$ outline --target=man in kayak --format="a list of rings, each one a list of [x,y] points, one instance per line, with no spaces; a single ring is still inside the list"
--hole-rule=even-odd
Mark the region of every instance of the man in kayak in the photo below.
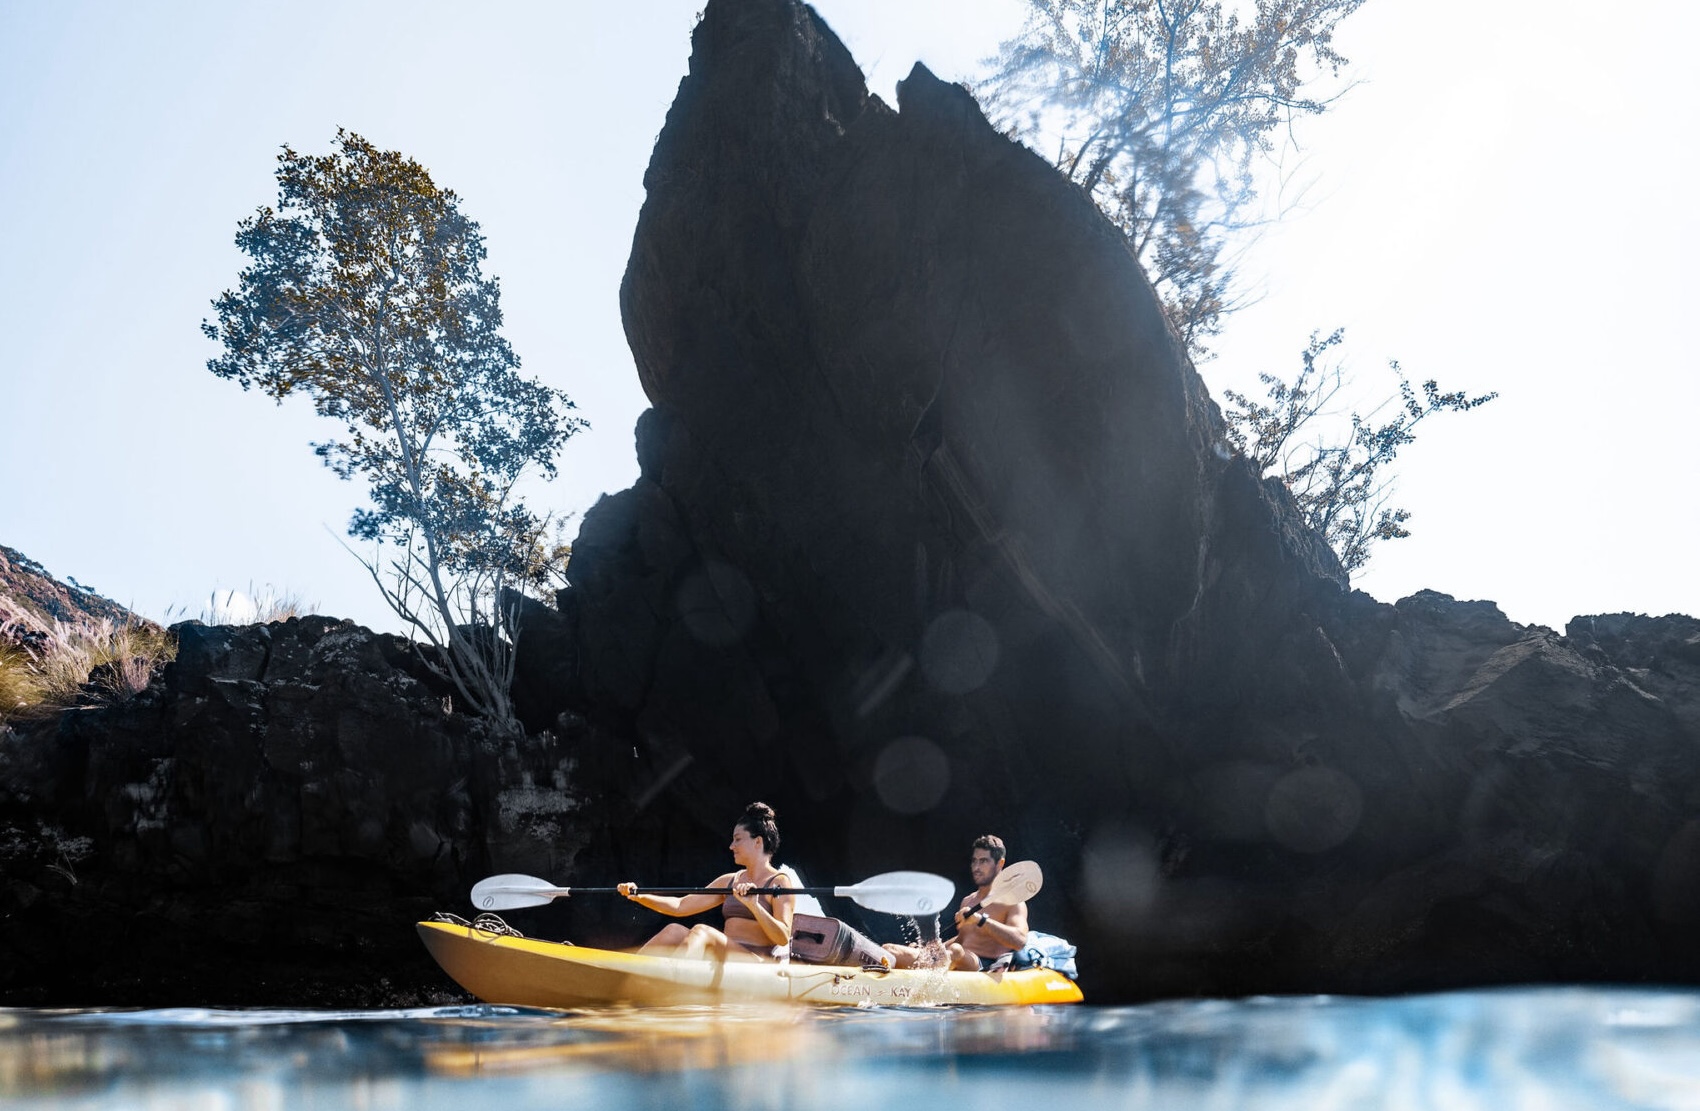
[[[921,946],[910,946],[888,943],[883,947],[892,953],[898,968],[935,965],[948,956],[949,969],[970,971],[986,969],[999,959],[1024,947],[1028,936],[1026,903],[1001,904],[985,902],[991,886],[1004,867],[1006,856],[1005,843],[998,836],[987,834],[976,839],[971,847],[970,872],[977,889],[965,896],[954,917],[957,934],[945,940],[943,955],[938,953],[938,943]]]
[[[640,905],[674,917],[687,917],[721,906],[724,922],[721,930],[701,922],[688,928],[677,923],[667,925],[638,951],[647,954],[724,960],[729,956],[741,959],[773,959],[790,945],[795,895],[751,895],[753,888],[793,887],[788,873],[772,864],[780,842],[773,809],[761,801],[750,804],[733,828],[730,850],[739,870],[721,875],[704,886],[729,890],[732,896],[699,894],[671,897],[637,892],[635,882],[619,884],[620,893]]]

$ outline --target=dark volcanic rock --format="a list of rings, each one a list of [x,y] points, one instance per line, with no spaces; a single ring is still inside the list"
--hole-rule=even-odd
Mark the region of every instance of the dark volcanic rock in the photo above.
[[[653,160],[621,303],[650,409],[637,428],[642,479],[587,514],[561,601],[578,668],[559,703],[636,746],[632,817],[584,854],[663,875],[718,866],[717,840],[750,797],[778,804],[795,860],[842,877],[916,865],[959,873],[969,837],[996,828],[1051,877],[1034,916],[1084,941],[1088,985],[1101,998],[1209,991],[1404,990],[1501,979],[1697,977],[1699,948],[1673,925],[1700,904],[1681,893],[1700,851],[1694,783],[1696,644],[1689,619],[1584,618],[1565,636],[1509,623],[1494,606],[1425,593],[1390,607],[1346,590],[1339,567],[1283,495],[1224,448],[1221,420],[1116,230],[1042,160],[988,126],[969,94],[916,66],[893,109],[868,94],[848,53],[810,9],[787,0],[710,3]]]
[[[391,1003],[453,992],[412,936],[411,923],[438,909],[465,909],[466,886],[500,861],[504,867],[556,875],[567,871],[580,842],[582,795],[571,789],[576,761],[556,735],[503,736],[451,707],[402,641],[332,619],[315,617],[241,628],[178,625],[179,653],[160,681],[126,704],[74,710],[33,733],[0,737],[0,998],[10,1003],[94,1004]]]

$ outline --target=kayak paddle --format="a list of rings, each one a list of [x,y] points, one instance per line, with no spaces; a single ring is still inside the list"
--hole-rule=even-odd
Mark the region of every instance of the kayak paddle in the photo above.
[[[1005,867],[990,885],[986,897],[963,911],[964,916],[977,912],[985,903],[1008,904],[1024,903],[1039,892],[1043,883],[1042,869],[1035,861],[1020,861]]]
[[[899,871],[878,875],[851,886],[827,887],[765,887],[752,889],[752,894],[777,895],[832,895],[849,898],[867,909],[898,915],[933,915],[949,903],[955,893],[952,883],[943,877],[923,872]],[[562,887],[534,877],[518,874],[504,874],[483,879],[472,888],[471,900],[479,910],[501,910],[543,905],[555,898],[581,894],[619,894],[618,887]],[[728,895],[729,888],[677,887],[638,888],[636,893],[673,896],[696,894]]]

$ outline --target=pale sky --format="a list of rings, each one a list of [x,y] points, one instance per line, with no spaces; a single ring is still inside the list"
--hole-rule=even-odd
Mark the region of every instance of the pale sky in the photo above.
[[[338,538],[365,492],[324,470],[307,444],[337,431],[302,402],[279,407],[204,370],[215,350],[198,326],[243,263],[231,240],[238,220],[274,197],[278,147],[326,151],[339,125],[421,161],[483,227],[512,342],[529,373],[570,392],[594,428],[567,444],[558,482],[532,495],[534,507],[573,514],[636,478],[631,427],[645,404],[620,327],[617,300],[651,146],[685,67],[698,0],[605,5],[328,2],[129,4],[0,2],[0,413],[0,542],[153,618],[199,613],[215,590],[282,591],[381,629],[398,625]],[[1700,218],[1690,198],[1700,77],[1684,46],[1700,36],[1700,6],[1625,0],[1605,10],[1576,0],[1369,0],[1338,35],[1358,84],[1329,115],[1301,126],[1306,206],[1246,254],[1263,299],[1231,321],[1218,358],[1201,368],[1212,389],[1249,386],[1260,368],[1290,375],[1310,331],[1347,327],[1345,353],[1365,387],[1393,388],[1384,363],[1396,357],[1412,379],[1502,396],[1476,413],[1436,418],[1402,459],[1400,496],[1415,536],[1382,547],[1356,585],[1389,602],[1424,587],[1497,602],[1515,620],[1558,627],[1580,612],[1700,613],[1694,558],[1700,473],[1688,421],[1700,408],[1700,361],[1686,329],[1699,288]],[[884,98],[917,58],[947,79],[968,78],[1022,20],[1019,0],[825,0],[817,4]]]

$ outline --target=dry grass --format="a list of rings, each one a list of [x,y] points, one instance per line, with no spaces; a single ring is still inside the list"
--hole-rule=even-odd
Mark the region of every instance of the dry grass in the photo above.
[[[206,606],[196,617],[206,625],[235,625],[268,624],[306,616],[314,613],[318,603],[305,601],[301,594],[291,591],[278,591],[269,584],[262,590],[256,590],[251,582],[246,594],[230,590],[213,591]]]
[[[39,678],[30,666],[32,659],[29,653],[8,643],[0,642],[0,726],[17,717],[23,710],[41,701],[41,684]]]
[[[176,639],[166,630],[148,623],[120,623],[104,620],[91,623],[58,623],[27,630],[16,624],[0,627],[0,724],[46,719],[71,706],[109,704],[130,698],[144,690],[157,668],[176,656]],[[17,636],[22,631],[37,634],[26,639]]]

